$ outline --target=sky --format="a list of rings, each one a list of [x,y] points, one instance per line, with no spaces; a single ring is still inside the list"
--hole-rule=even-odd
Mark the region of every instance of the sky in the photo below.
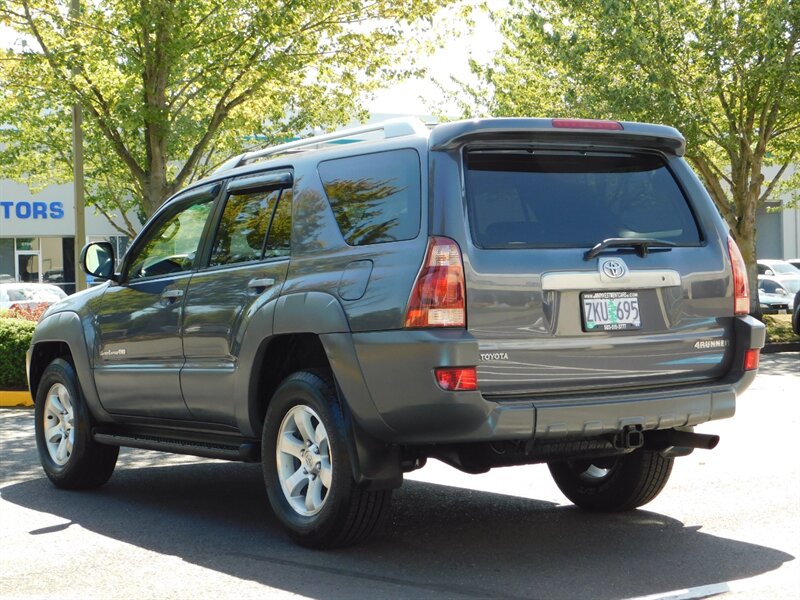
[[[455,22],[446,16],[439,19],[449,27],[448,33],[459,34],[453,36],[445,48],[440,49],[422,62],[429,68],[429,78],[408,80],[378,93],[373,101],[366,103],[371,113],[427,115],[437,112],[443,114],[452,115],[457,108],[444,100],[441,92],[433,81],[437,81],[447,88],[451,87],[451,76],[463,81],[469,81],[471,77],[468,60],[470,56],[479,62],[487,62],[500,47],[502,40],[500,33],[486,11],[476,10],[473,15],[474,27],[470,28],[463,22]],[[494,11],[508,6],[508,0],[489,0],[488,5]]]
[[[451,36],[446,46],[422,61],[429,71],[429,77],[409,80],[378,92],[373,100],[367,102],[366,106],[373,115],[379,114],[428,116],[436,113],[457,116],[455,105],[444,100],[434,81],[438,81],[446,87],[452,87],[449,77],[453,76],[461,80],[469,80],[471,75],[468,63],[470,56],[481,62],[486,62],[501,44],[501,36],[486,12],[476,9],[473,14],[474,26],[470,28],[464,21],[454,17],[451,11],[437,17],[435,21]],[[0,25],[0,47],[9,47],[18,37],[17,33]],[[501,9],[508,5],[508,0],[489,0],[485,3],[492,9]],[[478,5],[480,0],[468,0]]]

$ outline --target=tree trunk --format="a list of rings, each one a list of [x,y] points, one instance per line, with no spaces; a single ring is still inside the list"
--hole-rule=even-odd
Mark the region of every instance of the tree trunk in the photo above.
[[[157,174],[150,173],[145,182],[141,201],[142,210],[147,219],[150,219],[156,211],[173,193],[173,186],[167,183],[166,178],[166,169],[164,164],[164,169],[155,169],[162,171]]]

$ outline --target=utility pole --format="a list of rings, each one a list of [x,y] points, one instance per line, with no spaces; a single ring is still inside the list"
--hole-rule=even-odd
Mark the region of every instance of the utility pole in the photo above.
[[[86,242],[85,223],[85,199],[84,176],[83,138],[82,125],[82,112],[80,104],[76,102],[72,108],[73,146],[73,174],[75,217],[74,260],[76,291],[87,289],[86,276],[80,264],[80,255],[83,247]],[[70,15],[75,23],[80,17],[80,0],[71,0]],[[77,68],[73,68],[73,74],[77,74]]]

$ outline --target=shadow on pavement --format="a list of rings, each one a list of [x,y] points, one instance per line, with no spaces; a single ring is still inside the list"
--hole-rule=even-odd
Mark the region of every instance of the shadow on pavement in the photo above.
[[[772,571],[794,557],[774,549],[709,535],[665,516],[641,510],[622,515],[597,515],[530,499],[410,481],[396,492],[392,515],[382,533],[358,547],[325,553],[296,547],[282,531],[268,508],[259,466],[211,462],[157,467],[119,468],[108,484],[100,490],[82,493],[57,490],[42,477],[6,486],[1,493],[8,502],[63,518],[70,523],[29,532],[33,535],[46,535],[76,524],[93,532],[158,553],[176,556],[186,561],[225,574],[315,598],[373,597],[377,585],[381,598],[624,598],[750,577]]]
[[[782,376],[796,376],[800,367],[800,352],[788,352],[786,353],[779,353],[762,355],[759,368],[759,375]]]

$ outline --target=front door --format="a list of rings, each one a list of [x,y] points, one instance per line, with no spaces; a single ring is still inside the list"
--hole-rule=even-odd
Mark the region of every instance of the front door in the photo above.
[[[98,303],[96,309],[97,355],[95,359],[95,379],[102,405],[111,413],[186,420],[190,416],[181,394],[179,375],[184,359],[180,332],[185,294],[199,251],[218,186],[210,186],[189,192],[183,199],[171,202],[148,226],[135,242],[124,262],[120,285],[110,286]]]

